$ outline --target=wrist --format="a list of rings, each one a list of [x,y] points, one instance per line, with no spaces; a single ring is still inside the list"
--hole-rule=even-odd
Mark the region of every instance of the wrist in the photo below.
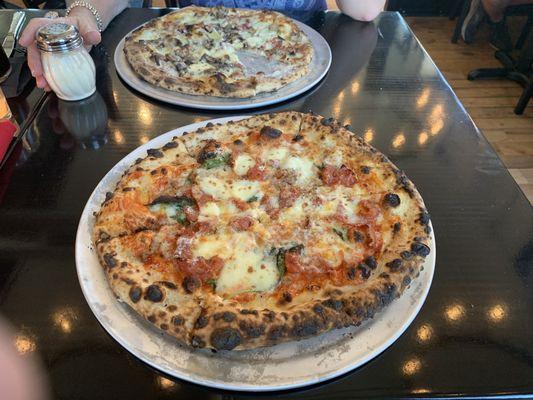
[[[66,15],[71,16],[75,13],[82,13],[82,16],[87,17],[91,19],[85,20],[86,21],[94,21],[98,31],[101,32],[104,30],[104,24],[100,13],[98,9],[92,4],[88,2],[84,1],[74,1],[67,9]],[[88,17],[88,14],[92,16]]]
[[[68,15],[70,17],[76,18],[78,19],[82,19],[86,21],[91,21],[91,24],[94,25],[94,26],[97,31],[97,24],[96,20],[94,16],[87,8],[83,7],[79,6],[81,7],[76,7],[72,8]]]

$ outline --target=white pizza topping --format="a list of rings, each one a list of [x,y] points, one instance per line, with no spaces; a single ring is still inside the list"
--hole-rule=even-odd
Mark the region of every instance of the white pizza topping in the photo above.
[[[198,221],[204,221],[213,219],[217,220],[220,218],[224,219],[232,215],[235,215],[238,211],[234,204],[230,202],[223,202],[219,201],[215,202],[211,201],[206,203],[200,207],[200,213],[198,216]]]
[[[311,183],[312,179],[317,176],[317,169],[312,160],[306,157],[291,156],[284,160],[283,165],[282,163],[283,168],[295,171],[297,174],[297,179],[296,184],[299,186],[305,186]]]
[[[200,188],[204,193],[209,195],[218,200],[225,200],[233,198],[243,201],[249,201],[253,199],[260,199],[263,195],[260,183],[256,181],[241,180],[227,181],[220,179],[215,176],[204,176],[198,178],[198,183]]]
[[[289,151],[286,147],[273,147],[275,148],[270,148],[266,149],[263,153],[262,158],[265,162],[272,161],[278,162],[275,164],[278,165],[287,158]]]
[[[256,163],[254,159],[250,155],[246,154],[240,154],[235,158],[234,162],[234,166],[233,168],[236,174],[240,176],[243,176],[247,174],[250,168],[252,168]]]
[[[169,89],[187,93],[233,97],[249,97],[261,92],[270,91],[283,86],[306,73],[312,58],[313,48],[305,34],[289,19],[278,13],[254,10],[242,10],[203,8],[191,6],[158,18],[137,30],[127,37],[124,50],[127,59],[137,73],[150,83]],[[253,60],[261,60],[260,64]]]
[[[196,239],[193,245],[193,256],[208,259],[216,256],[224,260],[224,266],[217,280],[216,293],[229,296],[252,291],[268,291],[275,287],[279,280],[279,275],[274,258],[266,253],[264,249],[258,246],[253,234],[249,232],[235,232],[204,236]]]

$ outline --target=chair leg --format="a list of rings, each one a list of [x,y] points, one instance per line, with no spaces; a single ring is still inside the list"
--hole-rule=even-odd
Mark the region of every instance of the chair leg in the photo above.
[[[500,61],[503,66],[508,69],[513,69],[515,64],[514,60],[513,59],[510,55],[510,54],[506,52],[501,50],[497,50],[494,55],[496,59]]]
[[[469,80],[473,80],[485,78],[504,78],[508,76],[509,70],[506,68],[482,68],[480,69],[476,69],[469,72],[467,78]]]
[[[521,34],[516,43],[516,49],[521,49],[526,41],[533,26],[533,15],[529,15],[525,25],[522,30]]]
[[[461,12],[463,3],[466,0],[455,0],[450,8],[449,17],[450,20],[452,20],[456,18]]]
[[[530,79],[525,74],[515,71],[510,71],[507,76],[507,79],[511,80],[518,83],[525,88],[529,85],[530,81]]]
[[[529,27],[527,36],[525,36],[524,43],[521,43],[523,46],[521,50],[520,55],[516,63],[516,70],[525,74],[528,74],[531,68],[531,64],[533,63],[533,31],[531,31],[531,27]],[[533,17],[529,17],[532,21],[533,21]]]
[[[524,90],[514,110],[515,114],[519,115],[523,114],[524,111],[529,101],[533,95],[533,82],[530,82],[526,88]]]
[[[457,43],[461,33],[461,29],[469,9],[471,1],[467,0],[463,2],[463,6],[459,17],[457,20],[451,40],[452,43]]]

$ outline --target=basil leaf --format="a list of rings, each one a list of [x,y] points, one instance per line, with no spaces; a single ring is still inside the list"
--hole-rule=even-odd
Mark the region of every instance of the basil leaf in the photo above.
[[[247,200],[247,203],[251,203],[259,200],[258,196],[255,196],[255,195],[251,197]]]
[[[344,241],[347,241],[348,237],[347,238],[347,234],[344,230],[333,228],[332,228],[335,233]]]
[[[211,169],[219,167],[228,164],[230,155],[227,153],[215,157],[206,159],[202,164],[202,167],[206,169]]]
[[[177,209],[176,213],[172,218],[176,220],[181,224],[184,225],[188,224],[188,220],[187,220],[185,212],[181,209]]]
[[[184,225],[188,225],[189,221],[187,219],[185,211],[186,207],[194,207],[196,202],[192,199],[185,196],[176,197],[162,196],[154,201],[149,207],[151,211],[162,212],[166,212],[168,217],[176,220],[180,223]]]
[[[175,205],[176,213],[175,217],[174,218],[180,223],[184,225],[188,225],[189,221],[187,219],[185,209],[188,207],[194,207],[195,203],[194,200],[190,199],[189,197],[181,196],[182,197],[177,197]]]
[[[280,280],[282,279],[286,272],[286,268],[285,257],[286,250],[282,248],[280,249],[279,249],[277,254],[276,257],[276,265],[280,276]]]
[[[217,281],[216,279],[211,278],[206,281],[206,283],[213,286],[213,289],[216,289]]]

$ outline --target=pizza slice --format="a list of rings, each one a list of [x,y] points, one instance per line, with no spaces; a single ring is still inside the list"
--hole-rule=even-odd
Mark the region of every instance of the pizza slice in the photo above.
[[[300,218],[296,217],[277,225],[273,223],[267,233],[254,227],[255,223],[237,232],[228,231],[193,239],[191,253],[207,257],[220,257],[223,265],[219,276],[212,280],[212,292],[202,292],[202,311],[193,333],[196,346],[227,350],[260,347],[291,340],[297,340],[339,327],[358,324],[384,307],[401,294],[419,272],[419,266],[430,251],[425,210],[407,195],[399,194],[400,202],[388,194],[357,198],[356,220],[349,220],[344,212],[326,213],[319,209],[313,214],[313,206],[306,208]],[[285,236],[278,234],[288,231],[294,234]]]
[[[307,150],[308,157],[320,168],[320,177],[323,185],[335,187],[339,185],[352,188],[352,190],[361,194],[380,193],[389,190],[403,191],[413,196],[416,190],[404,173],[391,163],[387,157],[368,144],[361,138],[349,130],[350,126],[344,126],[332,118],[326,118],[311,114],[304,114],[299,135],[302,139],[298,142]]]
[[[180,241],[175,238],[185,238],[191,235],[190,231],[177,225],[161,227],[160,231],[144,231],[131,235],[114,238],[97,244],[98,255],[107,277],[116,296],[143,317],[164,331],[175,337],[184,344],[191,345],[191,333],[195,324],[201,313],[201,307],[196,297],[192,293],[195,283],[184,278],[175,264],[180,252]]]
[[[94,235],[96,242],[127,234],[131,234],[145,229],[154,229],[167,224],[186,224],[194,221],[197,207],[190,192],[189,174],[191,169],[196,165],[195,160],[190,157],[184,145],[180,139],[176,138],[158,149],[149,149],[145,158],[139,158],[134,165],[127,170],[114,191],[106,194],[106,198],[95,220]]]

